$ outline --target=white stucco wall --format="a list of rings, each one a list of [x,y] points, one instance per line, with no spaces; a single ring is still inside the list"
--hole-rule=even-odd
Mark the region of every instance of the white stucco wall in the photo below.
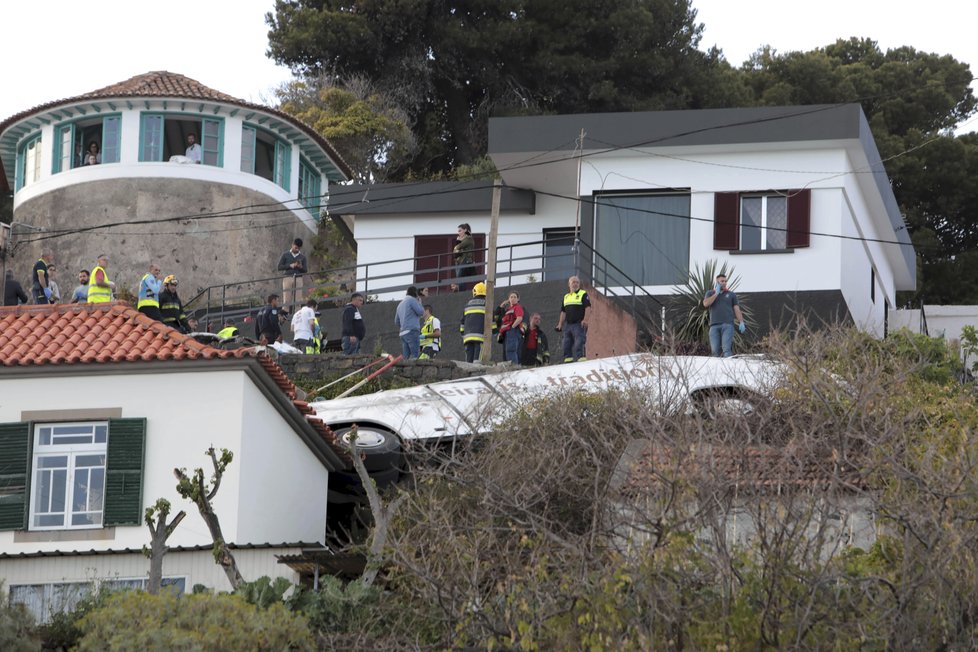
[[[235,463],[240,465],[241,479],[237,509],[238,541],[256,543],[303,542],[324,542],[326,529],[326,502],[328,474],[307,446],[260,393],[257,387],[249,381],[243,385],[243,436]]]
[[[41,158],[40,179],[17,191],[14,196],[14,209],[33,198],[48,192],[70,185],[94,181],[122,178],[160,178],[191,179],[207,182],[230,184],[255,190],[267,195],[271,202],[282,202],[312,234],[317,231],[316,219],[297,202],[299,169],[299,147],[293,143],[291,150],[291,171],[288,191],[269,180],[240,170],[243,116],[250,112],[240,110],[232,117],[225,111],[216,116],[224,121],[223,152],[223,167],[162,162],[139,162],[139,153],[141,114],[148,110],[140,101],[130,109],[122,105],[110,113],[121,115],[121,137],[120,162],[79,167],[53,174],[55,128],[61,122],[44,125],[40,128],[41,140]],[[171,101],[166,111],[154,99],[152,111],[163,113],[169,116],[191,119],[198,116],[189,109],[179,110],[178,106],[193,104],[194,108],[200,103],[185,101]],[[199,114],[200,118],[216,117],[209,109]],[[321,177],[322,193],[326,192],[328,185],[325,177]],[[7,170],[12,186],[14,170]],[[277,133],[278,138],[288,139]]]
[[[147,427],[142,505],[150,506],[159,498],[169,499],[175,512],[183,508],[188,515],[167,542],[173,546],[210,545],[210,534],[195,507],[176,493],[173,468],[203,468],[210,477],[211,462],[204,453],[209,446],[229,448],[236,455],[213,502],[227,541],[242,544],[294,542],[316,533],[312,540],[321,541],[325,531],[324,488],[320,499],[306,495],[326,485],[327,472],[242,371],[215,371],[211,372],[113,375],[93,375],[89,377],[0,378],[0,422],[21,422],[23,411],[122,407],[122,417],[146,417]],[[0,550],[9,554],[41,551],[139,548],[150,541],[146,526],[119,526],[102,531],[112,538],[92,540],[73,538],[71,532],[47,537],[51,540],[18,541],[16,532],[0,531]]]

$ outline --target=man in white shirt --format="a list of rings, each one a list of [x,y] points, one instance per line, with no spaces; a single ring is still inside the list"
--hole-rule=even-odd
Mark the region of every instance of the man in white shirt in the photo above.
[[[195,134],[191,133],[187,135],[187,145],[185,156],[190,159],[196,164],[200,164],[202,161],[202,151],[201,146],[197,143]]]
[[[314,336],[313,331],[316,317],[315,310],[317,306],[317,302],[313,299],[309,299],[306,304],[293,315],[291,325],[294,336],[292,345],[304,352],[307,346],[309,346]]]

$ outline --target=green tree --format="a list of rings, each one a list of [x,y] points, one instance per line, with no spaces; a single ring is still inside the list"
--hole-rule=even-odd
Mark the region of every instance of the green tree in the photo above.
[[[758,50],[742,68],[756,104],[771,105],[859,102],[864,109],[918,256],[918,290],[911,296],[902,298],[933,303],[972,303],[978,300],[978,287],[974,265],[978,243],[978,227],[972,211],[978,199],[978,135],[972,133],[956,138],[950,130],[977,111],[978,103],[970,87],[972,74],[968,65],[947,55],[922,52],[908,46],[883,51],[869,38],[852,38],[810,51],[779,54],[768,47]]]
[[[414,148],[414,138],[406,123],[408,116],[386,96],[373,88],[373,84],[362,78],[351,79],[341,86],[328,77],[319,76],[288,82],[276,90],[281,109],[307,123],[334,145],[353,170],[355,180],[362,182],[384,182],[387,175],[400,169]]]
[[[420,178],[475,161],[486,152],[487,123],[490,115],[582,112],[716,106],[747,97],[718,52],[704,53],[696,49],[702,29],[688,0],[468,0],[464,2],[435,2],[416,0],[276,0],[275,10],[265,17],[270,27],[268,55],[302,77],[325,75],[337,79],[365,78],[406,112],[417,142],[410,169]]]

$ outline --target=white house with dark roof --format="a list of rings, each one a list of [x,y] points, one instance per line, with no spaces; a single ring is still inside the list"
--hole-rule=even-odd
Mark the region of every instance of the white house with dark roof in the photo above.
[[[857,104],[495,118],[489,121],[489,152],[506,186],[499,223],[500,258],[520,260],[500,263],[503,284],[563,278],[569,273],[567,259],[542,254],[568,253],[577,233],[584,244],[579,270],[598,287],[613,290],[622,275],[658,298],[670,296],[694,267],[712,259],[734,266],[740,292],[750,294],[762,327],[788,321],[799,311],[827,321],[848,320],[870,332],[883,334],[897,291],[915,289],[915,254],[863,111]],[[437,256],[414,263],[406,257],[450,244],[458,223],[468,222],[481,243],[490,228],[491,184],[457,184],[454,190],[441,183],[338,188],[330,195],[330,215],[342,215],[352,226],[358,245],[358,261],[388,276],[389,285],[425,280]]]
[[[96,584],[144,587],[150,562],[140,551],[150,540],[143,513],[161,497],[172,503],[171,519],[181,509],[188,513],[167,542],[171,549],[162,564],[165,581],[188,593],[196,583],[222,591],[231,588],[221,568],[215,564],[209,530],[194,505],[177,494],[173,468],[202,468],[209,479],[212,467],[205,450],[228,448],[234,455],[212,503],[245,580],[254,580],[264,575],[298,581],[300,575],[279,559],[322,548],[326,538],[328,472],[349,467],[350,459],[340,443],[305,403],[296,399],[296,389],[275,362],[250,350],[224,351],[205,346],[120,303],[83,305],[0,307],[0,575],[12,600],[26,603],[44,621],[52,611],[70,607]]]
[[[111,265],[127,286],[140,279],[150,258],[159,262],[165,272],[179,275],[186,292],[218,282],[276,275],[275,263],[294,238],[315,235],[321,200],[331,184],[348,179],[350,169],[328,142],[307,125],[275,109],[236,99],[181,75],[164,71],[147,73],[80,96],[57,100],[21,112],[0,122],[0,190],[14,192],[14,220],[45,230],[21,237],[26,242],[25,265],[32,264],[42,246],[50,245],[63,269],[90,268],[99,253],[109,253]],[[199,146],[200,164],[193,163],[186,155],[191,134]]]

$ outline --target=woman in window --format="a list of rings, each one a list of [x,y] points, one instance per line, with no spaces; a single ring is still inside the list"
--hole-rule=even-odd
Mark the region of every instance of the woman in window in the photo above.
[[[89,142],[87,150],[84,157],[83,165],[92,165],[99,164],[101,161],[99,144],[94,140]]]

